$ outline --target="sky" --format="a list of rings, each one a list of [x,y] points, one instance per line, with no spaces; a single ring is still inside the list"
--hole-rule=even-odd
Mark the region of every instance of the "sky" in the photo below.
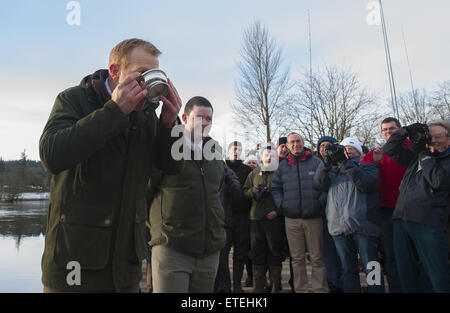
[[[278,1],[252,0],[230,1],[202,0],[143,1],[89,0],[70,1],[62,0],[11,0],[1,2],[0,15],[0,158],[7,160],[19,159],[24,149],[29,159],[39,160],[38,142],[57,95],[65,89],[79,84],[82,78],[102,68],[107,68],[109,52],[116,44],[124,39],[135,37],[150,41],[162,51],[160,66],[172,80],[185,104],[191,97],[200,95],[209,99],[214,107],[213,136],[222,144],[236,139],[236,128],[232,121],[231,103],[236,103],[235,85],[239,79],[238,65],[240,58],[243,30],[257,20],[264,24],[282,48],[284,64],[290,68],[291,77],[296,80],[309,65],[308,10],[311,18],[312,66],[314,72],[326,65],[348,66],[359,75],[362,84],[379,95],[383,102],[388,102],[389,88],[381,26],[369,25],[367,18],[374,13],[369,0],[282,0]],[[384,0],[383,4],[397,93],[410,91],[410,78],[402,34],[403,30],[415,87],[429,89],[450,78],[450,21],[447,16],[450,11],[450,0]],[[70,6],[74,1],[79,7]]]

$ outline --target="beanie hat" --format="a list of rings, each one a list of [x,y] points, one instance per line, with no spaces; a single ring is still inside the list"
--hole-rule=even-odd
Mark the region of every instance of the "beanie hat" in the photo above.
[[[340,144],[344,146],[351,146],[355,148],[359,153],[361,155],[363,154],[362,147],[362,145],[358,139],[354,137],[348,137],[344,139]]]
[[[334,144],[335,143],[337,143],[337,141],[334,137],[328,136],[324,136],[320,138],[317,143],[317,149],[319,149],[321,144],[322,143],[326,141],[330,142]]]
[[[287,142],[287,137],[280,137],[278,140],[278,146],[282,144],[286,144]]]

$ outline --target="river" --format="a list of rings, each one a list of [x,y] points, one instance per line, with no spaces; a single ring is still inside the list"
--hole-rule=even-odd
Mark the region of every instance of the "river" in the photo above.
[[[46,224],[46,218],[48,203],[47,199],[38,201],[21,201],[14,203],[0,203],[0,293],[7,293],[11,292],[24,293],[41,293],[43,288],[41,281],[41,259],[44,247],[44,236]]]

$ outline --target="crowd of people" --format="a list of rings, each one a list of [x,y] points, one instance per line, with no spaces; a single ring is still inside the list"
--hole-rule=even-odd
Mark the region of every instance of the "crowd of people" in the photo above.
[[[242,281],[247,271],[246,286],[257,292],[280,292],[283,261],[289,259],[291,291],[296,293],[361,292],[360,269],[366,273],[368,292],[386,293],[383,271],[386,272],[389,292],[450,292],[450,277],[448,235],[450,201],[450,120],[436,120],[427,125],[418,123],[402,127],[397,119],[388,116],[381,123],[381,134],[387,143],[368,152],[356,137],[345,137],[341,142],[330,136],[319,138],[315,150],[308,148],[300,134],[291,132],[274,144],[262,144],[243,160],[241,143],[233,140],[223,152],[220,146],[208,133],[213,121],[214,107],[208,99],[197,95],[186,102],[180,120],[181,100],[173,83],[168,79],[168,94],[160,96],[162,106],[160,118],[154,112],[159,103],[148,100],[146,87],[138,80],[141,73],[158,67],[159,50],[150,43],[137,38],[120,42],[111,52],[108,70],[99,70],[83,79],[79,86],[68,89],[59,94],[40,140],[40,155],[44,166],[52,175],[49,211],[42,265],[44,292],[138,292],[142,273],[142,260],[148,256],[147,287],[156,293],[243,293]],[[80,264],[81,283],[67,283],[68,263],[74,261]],[[175,142],[181,142],[178,153],[188,158],[174,158]],[[308,282],[307,261],[311,267],[311,290]],[[181,125],[183,132],[174,138],[173,130]],[[206,155],[226,155],[226,160]],[[232,251],[232,275],[229,260]],[[200,127],[201,137],[195,134]]]

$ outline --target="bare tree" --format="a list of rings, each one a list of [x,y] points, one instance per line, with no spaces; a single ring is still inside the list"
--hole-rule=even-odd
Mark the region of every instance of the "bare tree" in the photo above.
[[[432,94],[431,98],[432,112],[437,118],[444,119],[450,116],[450,80],[447,80],[437,86]]]
[[[379,118],[374,112],[374,106],[376,97],[360,84],[358,75],[347,68],[339,68],[335,66],[325,66],[324,73],[314,73],[304,72],[302,78],[297,81],[297,91],[295,100],[290,107],[290,115],[292,119],[292,123],[305,140],[311,147],[315,147],[317,139],[325,135],[334,137],[339,141],[348,136],[358,134],[364,134],[364,138],[358,138],[363,142],[372,137],[376,137],[377,127],[371,127]]]
[[[427,123],[433,119],[433,111],[429,96],[428,95],[426,90],[422,88],[423,89],[416,89],[412,91],[400,94],[398,98],[399,111],[400,115],[400,120],[402,124],[406,125],[418,122],[421,123]]]
[[[236,83],[235,90],[236,98],[238,103],[232,105],[232,107],[236,122],[240,125],[245,125],[245,128],[258,138],[270,142],[273,137],[288,120],[288,116],[286,110],[287,105],[290,100],[288,94],[290,87],[289,68],[283,69],[282,51],[274,38],[270,36],[267,28],[258,21],[257,21],[244,30],[241,55],[242,60],[238,65],[240,76],[240,80]]]

